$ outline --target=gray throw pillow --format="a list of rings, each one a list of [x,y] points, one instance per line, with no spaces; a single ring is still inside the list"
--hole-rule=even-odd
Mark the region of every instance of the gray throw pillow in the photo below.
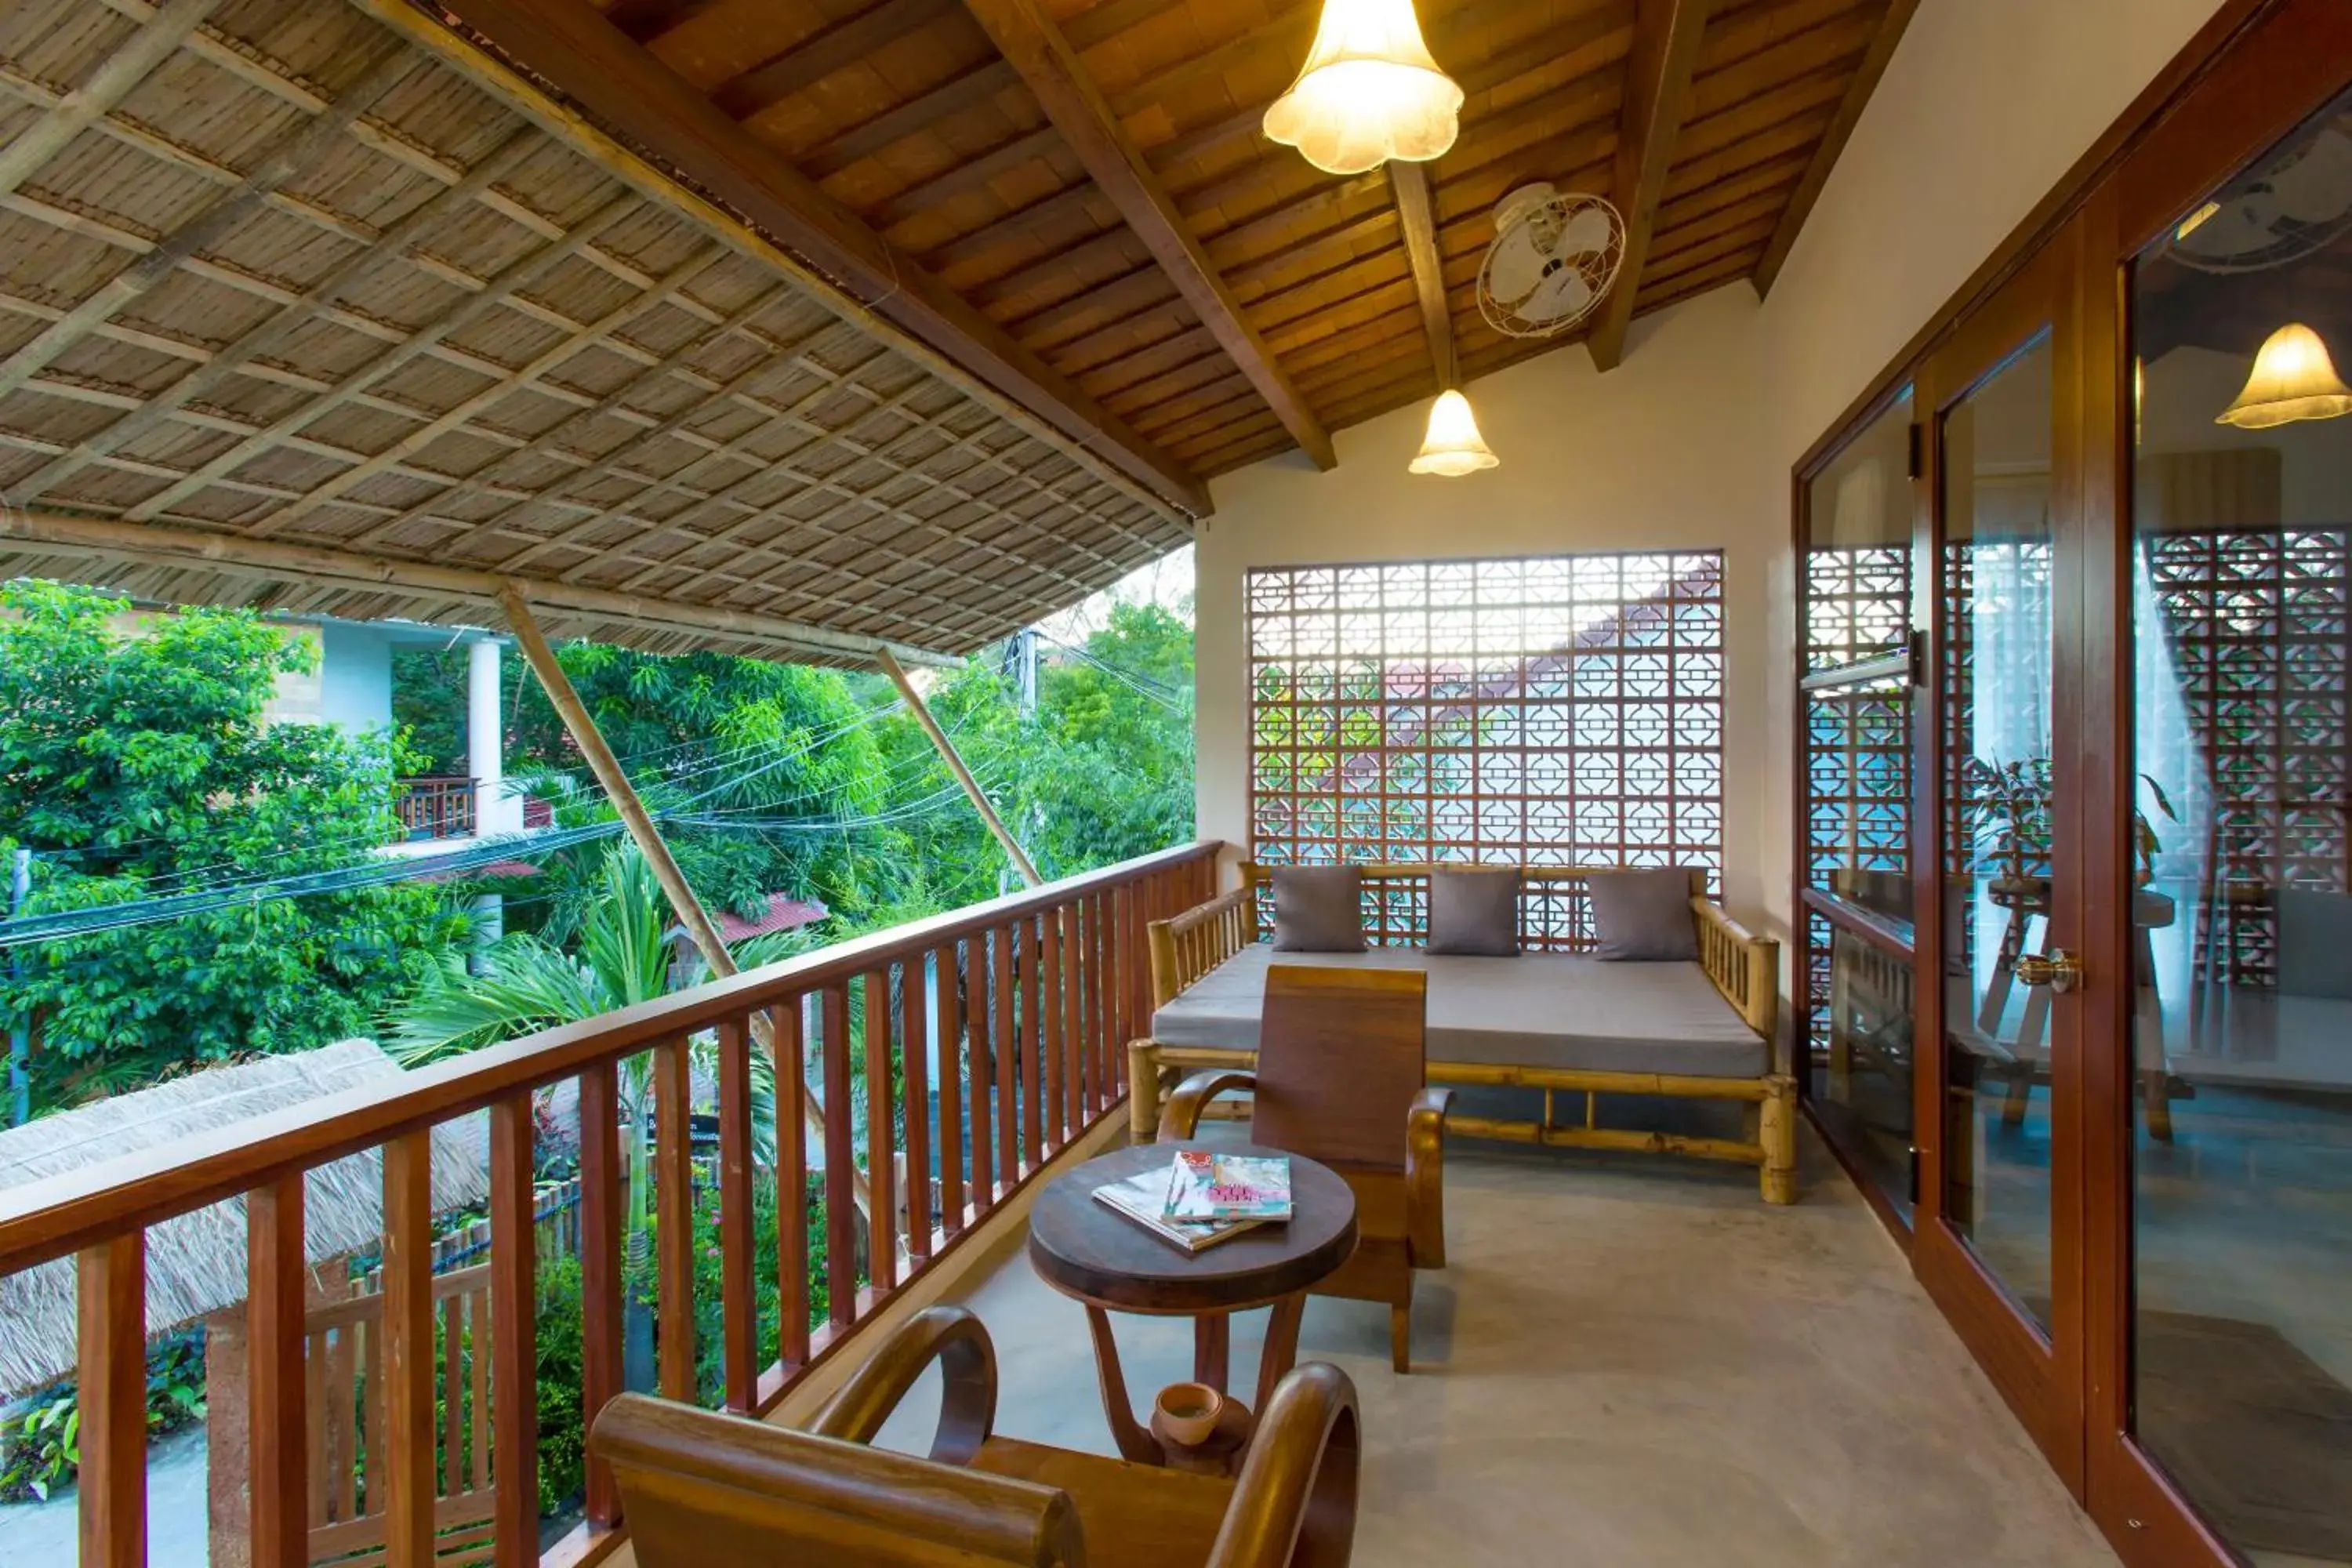
[[[1427,952],[1433,955],[1516,956],[1519,951],[1517,931],[1521,873],[1516,868],[1434,869],[1429,880]]]
[[[1361,918],[1361,872],[1353,866],[1282,867],[1272,871],[1276,919],[1273,949],[1279,952],[1360,952],[1367,950]]]
[[[1676,867],[1593,872],[1586,879],[1596,939],[1593,957],[1606,961],[1690,961],[1698,958],[1696,919],[1689,906],[1693,882],[1687,868]]]

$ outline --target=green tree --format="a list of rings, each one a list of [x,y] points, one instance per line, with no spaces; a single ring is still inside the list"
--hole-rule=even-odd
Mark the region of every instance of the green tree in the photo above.
[[[876,816],[887,807],[888,775],[870,724],[874,700],[839,671],[704,653],[663,657],[597,644],[573,643],[560,647],[558,658],[605,739],[652,809],[816,819]],[[667,834],[682,868],[707,904],[750,915],[774,891],[814,897],[848,917],[888,899],[871,858],[845,853],[838,837],[805,832],[715,831],[679,827]],[[525,680],[518,689],[510,732],[518,773],[536,776],[532,792],[555,799],[562,820],[610,814],[586,784],[586,764],[536,681]],[[551,868],[546,935],[561,942],[577,925],[596,883],[593,863],[578,858]],[[571,814],[562,805],[569,797],[584,803]]]
[[[229,883],[354,868],[397,837],[394,778],[404,770],[394,737],[354,737],[325,725],[266,721],[279,675],[309,668],[314,650],[248,612],[195,610],[134,626],[127,602],[79,587],[19,581],[0,588],[0,840],[37,852],[30,914],[94,908]],[[142,1085],[174,1069],[240,1056],[309,1048],[358,1033],[435,955],[465,940],[466,925],[441,889],[410,883],[247,901],[163,921],[50,941],[21,950],[22,975],[0,981],[0,1016],[37,1021],[42,1041],[32,1072],[37,1110]]]

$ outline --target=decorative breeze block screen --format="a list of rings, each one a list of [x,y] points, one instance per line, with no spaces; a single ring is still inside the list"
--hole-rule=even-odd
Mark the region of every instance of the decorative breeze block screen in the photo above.
[[[1259,569],[1247,578],[1252,691],[1251,805],[1255,856],[1268,862],[1439,861],[1587,866],[1685,864],[1705,868],[1717,884],[1721,862],[1723,688],[1722,554],[1708,552]]]

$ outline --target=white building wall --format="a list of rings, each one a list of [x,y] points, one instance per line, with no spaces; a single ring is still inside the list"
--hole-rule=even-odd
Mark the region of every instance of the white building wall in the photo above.
[[[329,622],[319,628],[321,639],[319,720],[358,732],[386,730],[392,725],[392,640],[385,632],[372,626]]]

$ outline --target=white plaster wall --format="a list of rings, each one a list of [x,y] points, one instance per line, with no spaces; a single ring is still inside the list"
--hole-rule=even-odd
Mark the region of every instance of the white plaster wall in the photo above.
[[[2218,7],[2218,0],[1923,0],[1759,315],[1767,469],[1757,503],[1788,525],[1790,468],[2073,165]],[[1773,556],[1768,592],[1771,611],[1763,655],[1774,673],[1764,750],[1777,761],[1760,777],[1766,926],[1788,937],[1791,809],[1793,556],[1786,551]]]
[[[1337,435],[1340,468],[1318,475],[1296,454],[1214,480],[1217,512],[1199,534],[1199,819],[1203,834],[1247,841],[1242,580],[1251,564],[1712,545],[1727,550],[1727,900],[1734,911],[1788,936],[1793,616],[1788,480],[1792,465],[2211,15],[2219,0],[1924,0],[1768,301],[1736,285],[1638,323],[1623,365],[1604,378],[1572,347],[1475,382],[1468,389],[1500,468],[1463,480],[1410,479],[1403,471],[1426,415],[1418,405]]]
[[[1756,299],[1748,290],[1727,289],[1640,323],[1622,367],[1601,378],[1580,350],[1542,356],[1475,383],[1471,391],[1481,429],[1502,466],[1462,479],[1412,476],[1405,469],[1423,434],[1428,405],[1420,403],[1337,435],[1339,467],[1319,474],[1299,456],[1265,462],[1213,482],[1217,511],[1198,533],[1196,554],[1199,823],[1202,835],[1248,843],[1244,574],[1255,565],[1685,548],[1724,548],[1727,557],[1726,896],[1734,910],[1757,906],[1762,836],[1748,780],[1764,765],[1764,583],[1786,522],[1759,513],[1753,499],[1762,481]]]

